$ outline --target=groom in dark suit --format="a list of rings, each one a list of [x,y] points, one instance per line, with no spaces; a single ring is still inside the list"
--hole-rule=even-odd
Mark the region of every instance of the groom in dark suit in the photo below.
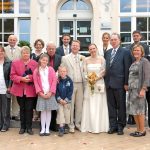
[[[116,132],[117,132],[118,135],[122,135],[124,134],[123,130],[126,124],[126,93],[128,82],[128,78],[129,68],[131,64],[132,59],[131,56],[130,51],[127,50],[127,49],[120,47],[120,35],[116,33],[113,33],[111,36],[111,40],[110,40],[112,47],[113,48],[109,50],[105,53],[106,65],[106,71],[105,80],[107,96],[108,106],[109,115],[110,127],[108,134],[112,134]]]
[[[62,45],[56,49],[56,54],[61,55],[59,56],[64,56],[70,53],[71,52],[71,48],[70,44],[71,38],[69,34],[64,34],[61,39],[63,43],[63,45]]]

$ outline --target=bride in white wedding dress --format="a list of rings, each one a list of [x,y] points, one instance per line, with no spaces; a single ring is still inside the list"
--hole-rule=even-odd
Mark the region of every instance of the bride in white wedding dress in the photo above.
[[[84,97],[83,106],[82,117],[81,128],[81,132],[89,132],[94,133],[107,132],[109,129],[109,123],[108,110],[107,103],[105,86],[103,77],[105,74],[105,59],[101,56],[97,56],[97,46],[94,44],[90,44],[89,47],[89,51],[91,56],[86,58],[85,61],[84,71],[86,80],[87,81],[85,86]],[[96,75],[96,83],[93,85],[89,84],[89,75],[92,75],[90,74]]]

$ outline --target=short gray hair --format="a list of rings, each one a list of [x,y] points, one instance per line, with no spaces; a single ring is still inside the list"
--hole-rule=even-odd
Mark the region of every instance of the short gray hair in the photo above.
[[[30,54],[30,48],[28,46],[25,46],[21,47],[21,55],[23,51],[29,52]]]

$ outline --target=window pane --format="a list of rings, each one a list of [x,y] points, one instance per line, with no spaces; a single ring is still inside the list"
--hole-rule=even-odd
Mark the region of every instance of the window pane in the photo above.
[[[3,0],[3,13],[14,13],[14,0]]]
[[[121,18],[120,21],[120,31],[123,32],[130,32],[131,30],[131,18]]]
[[[8,42],[8,38],[10,34],[4,34],[4,42]]]
[[[131,33],[123,33],[119,34],[121,35],[121,41],[124,42],[131,42]]]
[[[2,42],[2,34],[0,34],[0,42]]]
[[[14,19],[4,19],[4,32],[8,32],[11,33],[9,32],[13,33],[14,31]]]
[[[140,40],[145,41],[147,40],[147,33],[141,33],[142,35],[142,39]]]
[[[0,34],[2,31],[2,19],[0,19]]]
[[[77,34],[80,35],[91,35],[91,21],[78,21],[77,24]]]
[[[82,0],[78,0],[77,3],[76,7],[78,11],[79,10],[90,10],[90,9],[89,5]]]
[[[150,31],[150,18],[148,18],[149,22],[149,26],[148,24],[149,28],[149,33]]]
[[[147,18],[137,18],[136,24],[137,26],[137,30],[143,31],[147,31]]]
[[[131,12],[131,0],[120,0],[120,12]]]
[[[148,8],[148,12],[150,12],[150,1],[148,0],[148,6],[147,4]]]
[[[136,11],[139,12],[147,12],[148,8],[148,3],[146,3],[150,0],[137,0],[136,3]]]
[[[0,1],[0,13],[2,13],[2,1]]]
[[[63,4],[60,9],[63,10],[73,10],[74,9],[74,5],[73,0],[69,0]]]
[[[19,0],[19,13],[30,13],[30,0]]]
[[[68,34],[73,35],[73,21],[60,21],[60,25],[59,30],[60,31],[59,35]]]
[[[28,34],[20,34],[19,37],[20,42],[21,40],[30,42],[30,35]]]
[[[30,33],[30,20],[26,19],[20,19],[19,22],[19,33]]]

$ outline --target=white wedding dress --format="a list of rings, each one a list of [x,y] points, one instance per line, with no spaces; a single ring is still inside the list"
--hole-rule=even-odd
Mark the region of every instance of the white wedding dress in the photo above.
[[[88,83],[86,83],[84,94],[83,109],[82,114],[81,131],[82,132],[88,132],[95,133],[106,132],[109,130],[109,126],[108,109],[106,96],[106,92],[104,83],[104,79],[101,79],[96,82],[94,86],[94,92],[92,95],[91,90],[91,89]],[[103,68],[101,64],[88,64],[87,67],[87,71],[85,72],[95,72],[99,77],[101,69]],[[104,86],[104,90],[101,91],[101,92],[96,88],[102,85],[103,88]]]

